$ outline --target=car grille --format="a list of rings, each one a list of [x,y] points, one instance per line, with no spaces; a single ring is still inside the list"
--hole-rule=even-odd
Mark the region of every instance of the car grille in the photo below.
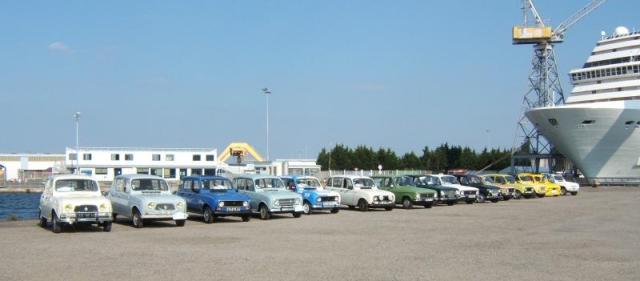
[[[513,193],[515,191],[514,188],[509,188],[507,189],[509,193]]]
[[[475,195],[476,192],[474,191],[464,191],[464,195]]]
[[[222,201],[224,202],[224,206],[232,207],[236,207],[243,206],[244,201]]]
[[[533,191],[533,188],[529,187],[528,188],[527,186],[526,191]]]
[[[421,194],[420,195],[420,199],[424,199],[433,198],[433,194],[429,193],[423,193]]]
[[[456,197],[455,195],[455,191],[449,191],[445,192],[442,192],[444,200],[445,199],[451,199]]]
[[[382,201],[389,201],[389,199],[390,201],[389,196],[383,196],[382,199]]]
[[[295,199],[280,199],[278,200],[280,207],[288,208],[286,207],[293,207]]]
[[[163,203],[165,204],[157,204],[155,209],[158,210],[174,210],[175,208],[173,204]]]
[[[79,205],[74,208],[74,212],[97,212],[98,210],[97,206],[93,205]]]
[[[322,196],[324,197],[320,197],[321,202],[324,202],[337,201],[337,197],[333,196]]]

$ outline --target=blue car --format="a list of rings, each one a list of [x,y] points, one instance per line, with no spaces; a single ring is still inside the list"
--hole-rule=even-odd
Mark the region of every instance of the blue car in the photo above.
[[[217,217],[232,216],[240,216],[244,222],[249,222],[251,214],[250,203],[250,198],[246,195],[239,193],[233,186],[231,181],[225,177],[215,176],[191,176],[183,178],[176,195],[185,198],[188,212],[202,216],[205,223],[213,223]]]
[[[303,199],[303,211],[306,215],[310,214],[315,210],[329,210],[333,213],[338,213],[340,204],[340,194],[334,191],[324,190],[321,185],[320,182],[317,178],[309,176],[292,176],[280,177],[289,189],[302,195]]]

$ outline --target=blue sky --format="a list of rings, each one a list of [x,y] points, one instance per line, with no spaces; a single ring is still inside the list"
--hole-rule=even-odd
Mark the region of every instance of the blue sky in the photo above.
[[[263,87],[271,88],[271,157],[315,157],[320,148],[336,143],[390,147],[401,153],[446,142],[481,148],[487,146],[511,147],[513,141],[531,59],[531,46],[511,46],[510,28],[522,21],[521,1],[347,1],[335,0],[313,1],[4,1],[0,3],[0,92],[2,124],[0,152],[59,152],[74,144],[73,112],[81,111],[81,146],[188,147],[224,147],[231,141],[247,141],[265,154],[265,97],[260,93]],[[640,1],[611,0],[568,31],[565,43],[556,47],[566,94],[570,92],[566,72],[584,63],[602,29],[610,33],[618,25],[640,27],[637,17]],[[536,2],[545,19],[556,25],[588,2],[540,0]]]

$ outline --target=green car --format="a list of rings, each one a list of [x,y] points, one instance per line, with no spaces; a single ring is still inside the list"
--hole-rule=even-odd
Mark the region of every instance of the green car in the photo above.
[[[374,176],[372,178],[376,184],[380,189],[389,191],[395,194],[395,204],[402,204],[403,208],[409,209],[416,205],[424,206],[426,208],[431,208],[435,201],[436,195],[436,191],[430,189],[420,188],[410,185],[410,179],[408,178],[397,176],[394,177],[390,176]]]
[[[457,194],[457,189],[455,188],[438,185],[433,185],[429,184],[426,180],[426,176],[422,175],[406,175],[402,177],[404,182],[409,185],[411,185],[423,189],[434,190],[437,194],[435,204],[441,203],[446,204],[450,206],[456,204],[459,198]]]

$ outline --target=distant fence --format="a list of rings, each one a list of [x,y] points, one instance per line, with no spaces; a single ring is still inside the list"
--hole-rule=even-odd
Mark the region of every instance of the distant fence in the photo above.
[[[383,171],[375,170],[333,170],[329,171],[322,171],[318,174],[314,175],[321,179],[325,179],[331,177],[329,176],[346,175],[372,176],[390,176],[413,175],[424,175],[432,173],[431,171],[423,170],[381,170]]]

